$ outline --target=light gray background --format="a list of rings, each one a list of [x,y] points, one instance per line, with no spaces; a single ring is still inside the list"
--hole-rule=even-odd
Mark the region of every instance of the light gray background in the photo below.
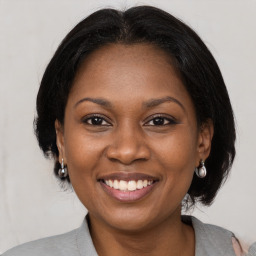
[[[237,156],[230,178],[218,195],[214,204],[209,208],[198,208],[192,213],[204,221],[220,225],[232,230],[243,240],[249,243],[256,239],[256,198],[256,169],[255,165],[256,129],[256,88],[255,84],[256,64],[256,2],[248,0],[190,0],[168,1],[161,0],[139,1],[101,1],[89,0],[79,1],[49,0],[45,1],[33,0],[1,0],[0,5],[0,252],[18,244],[45,236],[61,233],[79,226],[86,211],[77,199],[74,193],[62,191],[52,173],[52,162],[44,158],[38,147],[33,133],[32,124],[35,113],[35,98],[44,69],[57,46],[69,30],[78,22],[90,13],[102,7],[108,6],[122,8],[143,4],[150,4],[162,8],[179,17],[193,27],[203,39],[217,60],[221,69],[228,88],[236,116],[238,137],[237,144]]]

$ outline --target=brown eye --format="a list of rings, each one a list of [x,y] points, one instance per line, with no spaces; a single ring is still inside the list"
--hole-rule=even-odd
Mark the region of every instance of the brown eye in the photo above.
[[[159,116],[160,117],[156,117],[147,122],[146,125],[151,126],[162,126],[167,125],[176,124],[176,123],[173,119]]]
[[[82,121],[85,123],[89,125],[98,126],[110,126],[110,124],[103,118],[99,116],[91,116],[86,118]]]
[[[88,123],[91,123],[93,125],[102,125],[103,121],[103,119],[99,117],[95,117],[91,118],[89,121],[88,119]]]
[[[166,118],[157,117],[159,118],[155,118],[152,120],[154,125],[164,125],[166,120],[164,119]]]

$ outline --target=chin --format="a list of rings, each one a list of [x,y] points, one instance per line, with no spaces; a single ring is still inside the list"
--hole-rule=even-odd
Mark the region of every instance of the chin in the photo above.
[[[138,218],[138,216],[130,215],[129,214],[125,216],[114,216],[117,218],[110,220],[112,221],[108,221],[109,226],[110,225],[121,232],[130,233],[136,233],[144,231],[150,228],[152,225],[153,220],[148,218],[143,218],[145,217],[141,216]]]
[[[106,225],[119,231],[119,232],[132,233],[136,233],[145,231],[149,229],[150,229],[156,225],[158,225],[167,217],[165,216],[160,214],[160,212],[155,211],[152,209],[142,210],[144,209],[135,209],[131,207],[130,209],[114,210],[112,208],[112,211],[108,213],[106,211],[103,217],[102,218]]]

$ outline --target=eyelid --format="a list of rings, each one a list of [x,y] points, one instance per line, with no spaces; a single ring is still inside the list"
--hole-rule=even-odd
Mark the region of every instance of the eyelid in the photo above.
[[[147,125],[147,123],[148,123],[156,118],[162,118],[167,120],[170,122],[167,124],[161,126],[176,124],[178,124],[179,123],[177,119],[174,117],[170,115],[164,114],[162,114],[158,113],[160,114],[155,114],[150,116],[145,120],[144,125],[149,126],[155,126],[153,125]]]
[[[94,126],[98,126],[96,125],[90,124],[87,122],[88,120],[93,118],[96,117],[101,118],[104,122],[108,123],[103,125],[97,125],[100,126],[111,126],[112,124],[111,125],[111,120],[103,115],[101,114],[93,113],[95,114],[90,114],[83,117],[82,120],[83,123]]]

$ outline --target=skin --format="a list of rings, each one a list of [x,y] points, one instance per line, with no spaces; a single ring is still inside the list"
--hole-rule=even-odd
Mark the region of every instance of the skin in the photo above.
[[[199,165],[200,160],[209,156],[213,131],[211,121],[198,128],[193,103],[177,72],[164,52],[154,46],[143,44],[130,45],[112,44],[101,48],[91,54],[81,66],[77,74],[67,102],[64,125],[61,125],[56,119],[57,143],[60,154],[59,162],[63,158],[68,167],[69,174],[73,188],[81,201],[88,210],[90,221],[90,231],[96,249],[99,255],[171,255],[194,255],[195,251],[194,228],[181,222],[181,202],[188,190],[194,174],[195,167]],[[113,172],[132,173],[137,172],[157,177],[158,181],[150,192],[142,199],[130,202],[120,202],[105,192],[98,179]],[[109,105],[104,106],[100,104],[82,99],[87,98],[99,98],[108,101]],[[145,106],[153,99],[165,99],[170,96],[173,100],[165,100],[157,105]],[[99,125],[92,125],[91,113],[99,115]],[[157,123],[159,114],[161,124]]]

